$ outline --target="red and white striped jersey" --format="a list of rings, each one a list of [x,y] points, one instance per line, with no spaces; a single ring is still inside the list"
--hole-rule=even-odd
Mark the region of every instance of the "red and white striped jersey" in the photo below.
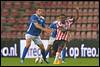
[[[73,22],[73,18],[69,19],[67,19],[65,20],[65,24],[61,23],[63,22],[58,22],[57,25],[57,31],[56,40],[67,40],[68,36],[68,33],[66,32],[62,32],[60,28],[62,27],[66,29],[66,30],[71,27],[71,25]]]

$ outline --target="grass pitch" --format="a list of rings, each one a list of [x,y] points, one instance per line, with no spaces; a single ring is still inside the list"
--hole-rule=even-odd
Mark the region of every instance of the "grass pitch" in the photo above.
[[[20,58],[18,57],[1,57],[1,66],[99,66],[99,58],[75,58],[77,59],[71,58],[66,58],[65,61],[67,63],[61,64],[53,64],[54,58],[50,58],[49,61],[50,59],[50,64],[46,64],[44,61],[42,64],[36,63],[38,64],[35,64],[34,59],[30,58],[26,58],[24,62],[24,64],[20,64]]]

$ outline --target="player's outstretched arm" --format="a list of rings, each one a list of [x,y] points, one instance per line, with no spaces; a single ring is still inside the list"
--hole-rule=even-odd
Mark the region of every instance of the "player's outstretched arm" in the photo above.
[[[51,33],[52,30],[48,28],[43,28],[40,24],[36,23],[34,23],[35,27],[45,32],[50,33]]]

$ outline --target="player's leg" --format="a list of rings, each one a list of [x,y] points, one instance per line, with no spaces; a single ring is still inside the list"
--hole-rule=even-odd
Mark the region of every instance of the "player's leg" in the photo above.
[[[58,40],[55,40],[53,44],[53,52],[54,56],[55,56],[58,49],[59,44]]]
[[[49,43],[45,52],[45,54],[46,58],[49,53],[48,59],[47,57],[46,59],[48,62],[49,63],[51,62],[49,60],[50,52],[52,45],[50,44]]]
[[[58,50],[57,50],[55,58],[54,63],[55,64],[61,56],[61,52],[64,46],[64,42],[65,41],[61,40],[57,43],[59,43]]]
[[[64,49],[63,47],[61,55],[62,61],[62,63],[65,63],[66,51],[67,53],[66,49],[66,45],[68,45],[68,43],[70,40],[70,35],[68,31],[67,36],[68,34],[66,41],[65,42]]]
[[[45,54],[47,57],[48,53],[50,53],[50,50],[52,46],[54,41],[55,41],[55,38],[54,37],[50,37],[48,43],[47,49],[46,50],[46,54]]]
[[[56,61],[60,58],[62,49],[64,47],[60,46],[59,45],[57,52],[56,51],[55,61]]]
[[[25,62],[24,61],[24,59],[28,51],[29,46],[30,48],[31,42],[31,36],[27,34],[25,35],[26,39],[26,45],[23,51],[23,53],[21,59],[21,63]]]
[[[62,50],[61,54],[62,62],[63,63],[65,63],[66,52],[66,48],[65,46]]]
[[[53,44],[50,50],[50,56],[54,57],[56,54],[58,47],[56,39],[53,43]]]
[[[40,37],[41,36],[37,36],[34,40],[34,43],[38,45],[41,50],[41,52],[43,59],[46,63],[50,63],[47,61],[46,60],[45,49]]]
[[[61,56],[62,60],[62,63],[66,62],[65,61],[66,54],[67,50],[66,52],[66,46],[68,43],[68,41],[66,41],[64,46],[62,50]]]

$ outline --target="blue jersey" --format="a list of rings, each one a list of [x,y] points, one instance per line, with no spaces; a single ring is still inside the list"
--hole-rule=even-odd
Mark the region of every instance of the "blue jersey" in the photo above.
[[[41,15],[40,18],[37,14],[33,14],[30,18],[28,24],[28,28],[26,33],[36,36],[39,36],[41,32],[41,30],[35,27],[34,23],[38,23],[39,24],[43,27],[45,27],[45,21],[43,17]]]
[[[57,31],[57,25],[56,27],[57,21],[55,21],[50,24],[50,28],[52,29],[51,35],[52,37],[56,37]]]

